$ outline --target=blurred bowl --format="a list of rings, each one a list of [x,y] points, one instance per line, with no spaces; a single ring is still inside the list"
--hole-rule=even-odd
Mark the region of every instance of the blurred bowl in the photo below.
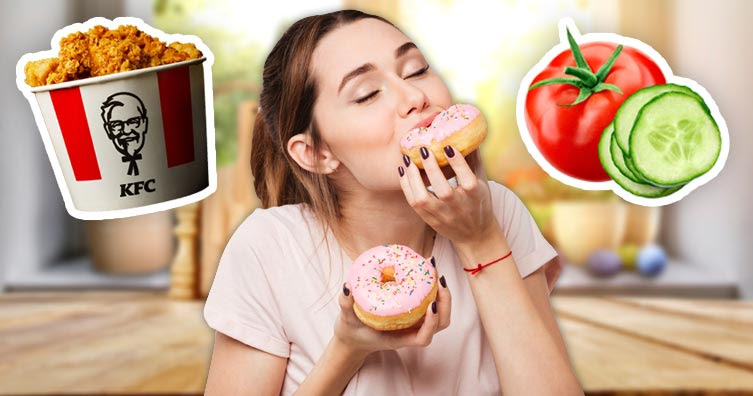
[[[565,257],[567,261],[581,266],[585,264],[589,256],[594,252],[601,249],[616,250],[624,237],[626,222],[627,209],[623,202],[619,201],[571,200],[569,201],[553,201],[552,206],[552,229],[555,243],[558,249]]]
[[[151,273],[167,268],[170,264],[174,253],[175,243],[173,231],[173,218],[172,211],[162,211],[150,214],[118,219],[85,221],[85,225],[89,246],[90,254],[96,271],[109,274],[134,275]]]

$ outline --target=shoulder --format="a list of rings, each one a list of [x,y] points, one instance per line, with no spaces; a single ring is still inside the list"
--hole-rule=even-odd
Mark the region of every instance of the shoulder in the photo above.
[[[270,208],[257,208],[240,223],[227,241],[220,258],[218,270],[228,271],[239,274],[241,278],[251,279],[258,278],[262,275],[266,278],[276,272],[284,270],[283,266],[292,263],[282,258],[294,256],[295,251],[309,248],[305,242],[311,238],[303,237],[310,232],[305,224],[306,215],[301,205],[286,205]]]
[[[311,238],[311,215],[307,214],[308,209],[301,204],[263,208],[257,208],[240,223],[228,240],[225,250],[243,251],[256,254],[261,260],[262,256],[274,255],[278,252],[288,250],[293,246]]]
[[[528,275],[558,255],[556,251],[543,236],[529,210],[518,196],[511,190],[505,186],[495,181],[489,181],[489,185],[494,213],[506,237],[514,256],[522,278]]]
[[[502,184],[497,182],[493,180],[488,180],[488,184],[492,197],[492,202],[497,202],[510,190]]]
[[[492,204],[494,213],[507,236],[521,228],[525,228],[530,227],[532,218],[526,206],[518,196],[511,190],[502,184],[495,181],[489,180],[488,183],[491,195]]]
[[[495,214],[499,219],[508,218],[522,207],[525,208],[525,206],[518,196],[512,191],[512,190],[500,183],[489,179],[488,184],[490,190],[492,203]]]
[[[302,204],[296,204],[265,208],[257,208],[243,220],[234,232],[233,237],[246,239],[249,237],[261,238],[266,240],[275,239],[283,236],[294,235],[307,231],[308,217],[306,213],[309,210]]]

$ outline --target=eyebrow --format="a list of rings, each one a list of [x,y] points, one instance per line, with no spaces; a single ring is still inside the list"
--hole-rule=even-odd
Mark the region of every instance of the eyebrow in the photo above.
[[[344,76],[338,89],[338,94],[339,94],[348,81],[360,75],[375,69],[374,65],[370,63],[367,63],[353,70]],[[395,51],[394,56],[396,59],[402,56],[410,50],[418,47],[412,42],[407,42],[399,46]]]

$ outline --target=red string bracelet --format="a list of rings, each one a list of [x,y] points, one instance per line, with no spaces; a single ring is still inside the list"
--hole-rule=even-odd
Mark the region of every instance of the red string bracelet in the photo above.
[[[505,259],[511,255],[513,251],[510,251],[505,255],[488,263],[483,265],[479,263],[477,267],[475,268],[470,269],[464,268],[464,271],[469,272],[471,272],[471,275],[474,275],[481,271],[483,268]]]

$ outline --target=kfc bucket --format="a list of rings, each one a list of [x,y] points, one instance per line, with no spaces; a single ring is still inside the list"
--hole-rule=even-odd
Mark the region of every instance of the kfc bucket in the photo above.
[[[94,77],[22,89],[30,103],[68,211],[74,217],[85,219],[105,219],[144,214],[176,207],[200,200],[212,193],[216,187],[213,121],[211,107],[211,74],[211,53],[201,44],[203,54],[201,58]],[[93,23],[103,23],[100,18]]]

